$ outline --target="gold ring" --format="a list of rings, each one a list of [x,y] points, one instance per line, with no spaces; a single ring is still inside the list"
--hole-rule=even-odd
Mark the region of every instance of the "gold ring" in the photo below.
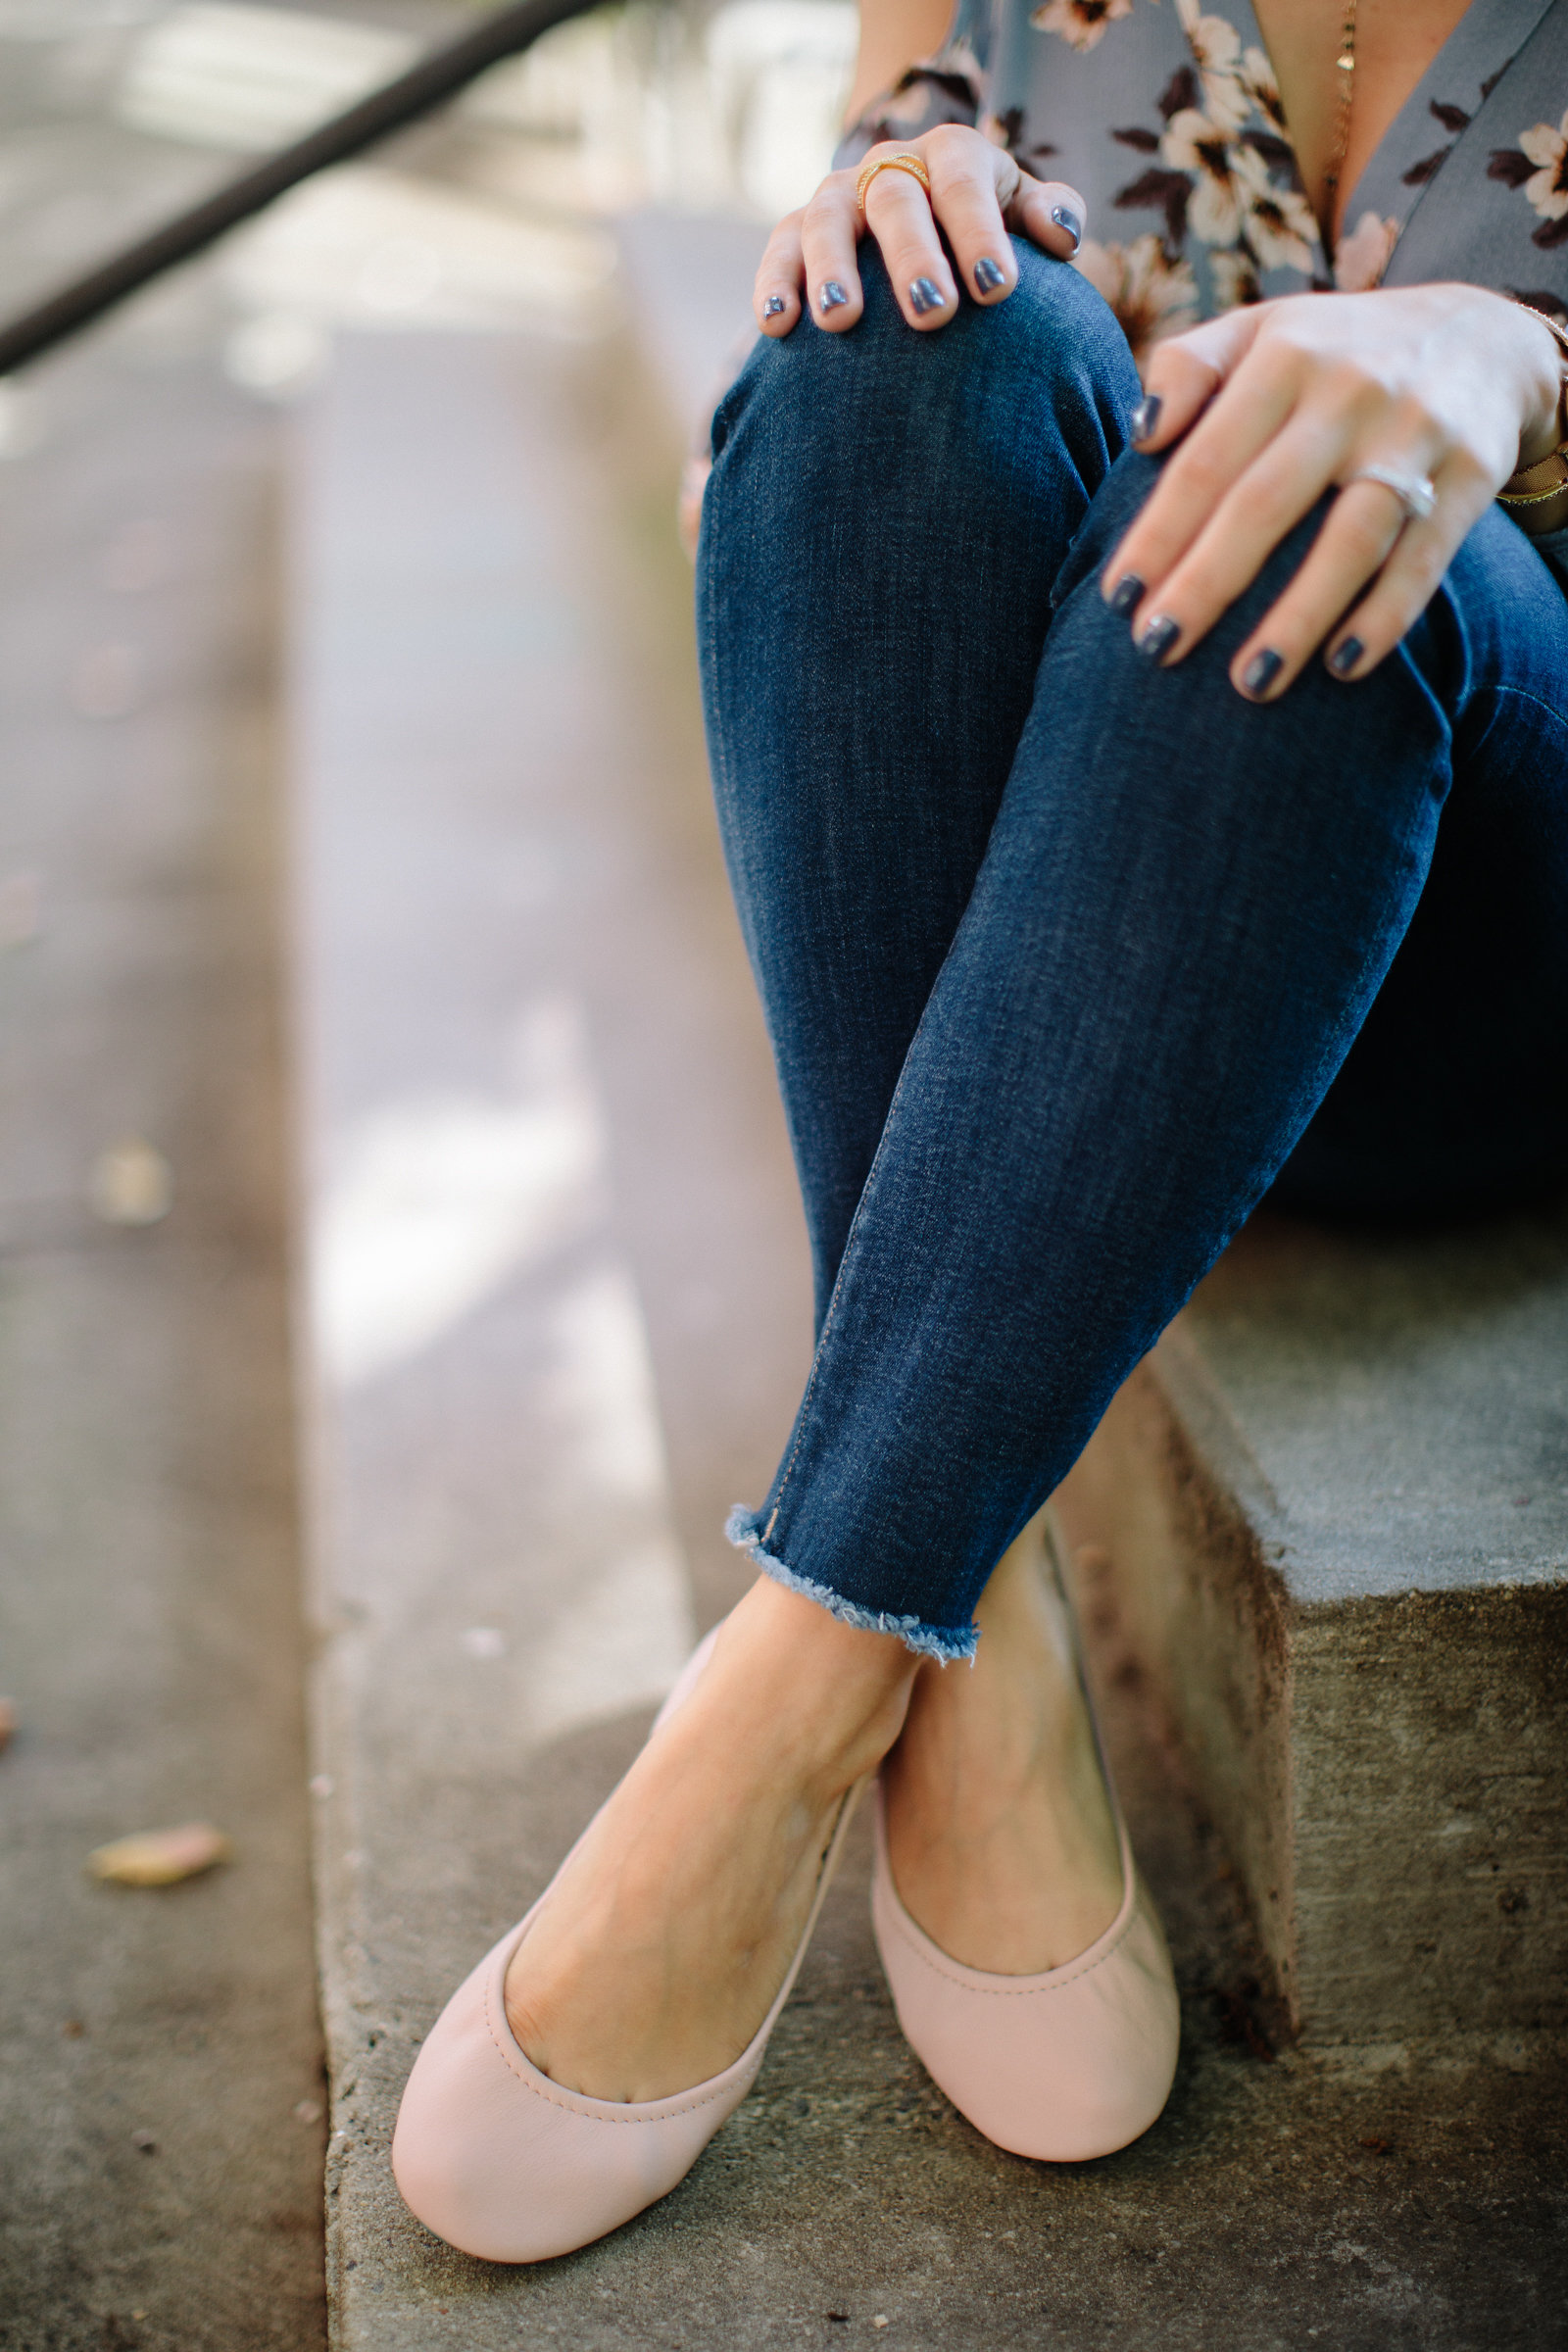
[[[902,152],[894,155],[875,158],[862,165],[856,183],[857,206],[861,218],[865,218],[865,198],[868,187],[878,172],[890,169],[902,171],[916,178],[929,197],[930,181],[927,169],[920,157],[912,152]]]

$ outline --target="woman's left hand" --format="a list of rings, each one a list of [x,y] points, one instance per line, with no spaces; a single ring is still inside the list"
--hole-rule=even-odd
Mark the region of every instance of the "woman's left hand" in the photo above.
[[[1155,455],[1179,442],[1144,511],[1104,568],[1103,595],[1132,620],[1136,639],[1156,661],[1179,662],[1254,579],[1271,552],[1331,487],[1339,493],[1303,564],[1231,663],[1232,684],[1254,701],[1279,696],[1320,644],[1335,677],[1362,678],[1393,650],[1435,593],[1460,542],[1509,476],[1555,447],[1562,352],[1539,317],[1503,296],[1459,283],[1348,294],[1312,294],[1242,308],[1156,346],[1148,363],[1139,450]],[[1409,517],[1396,491],[1356,473],[1373,465],[1407,482],[1429,478],[1437,496],[1431,515]]]

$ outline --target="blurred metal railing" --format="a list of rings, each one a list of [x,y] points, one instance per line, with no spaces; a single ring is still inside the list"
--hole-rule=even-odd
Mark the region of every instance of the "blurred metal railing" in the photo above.
[[[499,9],[466,34],[427,53],[408,71],[152,232],[136,240],[0,327],[0,378],[33,361],[175,265],[193,256],[290,188],[325,167],[345,160],[439,105],[495,64],[525,49],[544,32],[591,8],[597,0],[519,0]]]

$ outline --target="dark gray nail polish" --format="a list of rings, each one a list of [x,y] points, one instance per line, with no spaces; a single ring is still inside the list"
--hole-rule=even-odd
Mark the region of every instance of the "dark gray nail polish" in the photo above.
[[[782,315],[788,307],[786,300],[782,295],[776,293],[767,297],[763,305],[763,318],[772,318]]]
[[[1247,696],[1261,700],[1284,665],[1284,657],[1273,649],[1263,648],[1255,655],[1244,670],[1242,683]]]
[[[1129,430],[1133,442],[1144,441],[1152,436],[1157,428],[1163,406],[1162,397],[1152,393],[1144,395],[1134,407],[1129,416]]]
[[[987,256],[981,258],[974,266],[973,274],[975,285],[982,294],[994,291],[1005,283],[1005,276],[1002,267],[992,258]]]
[[[922,316],[944,307],[944,297],[934,282],[928,276],[921,276],[912,281],[909,290],[910,303],[917,315]]]
[[[1158,662],[1175,643],[1181,632],[1180,622],[1168,615],[1158,614],[1152,619],[1135,641],[1137,650],[1152,662]]]
[[[1145,582],[1137,575],[1128,572],[1118,582],[1109,600],[1109,612],[1121,617],[1128,617],[1142,600],[1145,593]]]
[[[848,304],[849,298],[846,290],[840,281],[831,278],[822,285],[818,296],[820,310],[825,313]]]
[[[1075,253],[1082,239],[1082,222],[1080,218],[1065,206],[1053,207],[1051,218],[1054,222],[1071,237]]]
[[[1341,642],[1329,657],[1328,666],[1333,674],[1342,679],[1348,677],[1364,653],[1362,641],[1352,635]]]

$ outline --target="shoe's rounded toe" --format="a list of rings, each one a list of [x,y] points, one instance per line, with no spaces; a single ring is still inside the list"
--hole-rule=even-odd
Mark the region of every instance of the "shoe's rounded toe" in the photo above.
[[[1168,2099],[1179,2052],[1179,2007],[1164,1936],[1151,1900],[1126,1856],[1126,1895],[1116,1921],[1079,1959],[1043,1975],[1017,1978],[977,1972],[951,1960],[917,1926],[900,1901],[880,1839],[872,1901],[876,1937],[904,2035],[946,2095],[994,2144],[1040,2161],[1074,2162],[1111,2154],[1153,2125]]]
[[[622,2225],[676,2185],[747,2088],[756,2067],[738,2066],[689,2094],[643,2105],[620,2105],[583,2097],[556,2085],[530,2066],[509,2032],[502,1997],[506,1964],[523,1930],[514,1930],[459,1988],[421,2047],[404,2092],[392,2147],[393,2177],[408,2207],[434,2233],[461,2250],[497,2263],[532,2263],[573,2251]]]

